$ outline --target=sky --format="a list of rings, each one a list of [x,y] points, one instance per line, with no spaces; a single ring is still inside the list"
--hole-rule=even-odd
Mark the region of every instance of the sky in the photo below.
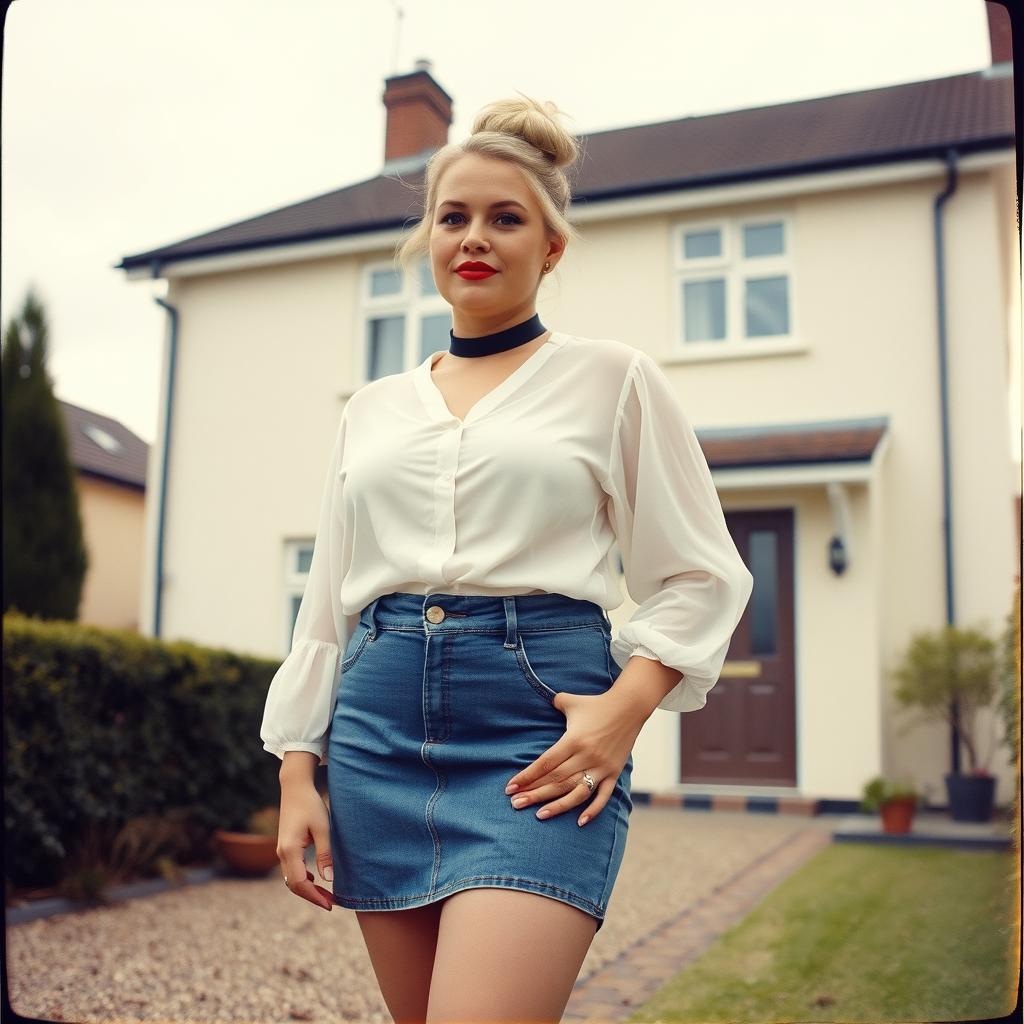
[[[567,128],[579,134],[967,73],[990,65],[985,0],[732,1],[654,0],[629,5],[575,1],[360,0],[13,0],[4,23],[0,130],[3,220],[0,229],[0,315],[5,326],[20,309],[30,285],[45,304],[50,333],[49,370],[57,397],[116,419],[150,444],[156,436],[166,313],[153,299],[166,293],[166,281],[130,281],[114,266],[125,257],[374,177],[383,165],[385,112],[381,98],[386,77],[411,72],[418,58],[431,60],[433,75],[454,100],[451,142],[467,136],[475,113],[490,101],[520,92],[558,104]]]

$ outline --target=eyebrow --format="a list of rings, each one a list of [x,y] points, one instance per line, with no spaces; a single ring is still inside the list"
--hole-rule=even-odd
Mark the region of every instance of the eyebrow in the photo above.
[[[522,204],[514,200],[503,200],[491,204],[490,209],[509,206],[516,206],[526,211],[526,207]],[[465,208],[467,204],[463,202],[455,200],[446,200],[438,205],[443,206],[448,205]]]

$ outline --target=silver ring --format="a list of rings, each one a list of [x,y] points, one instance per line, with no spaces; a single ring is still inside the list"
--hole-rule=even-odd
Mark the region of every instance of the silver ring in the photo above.
[[[582,773],[584,781],[587,785],[592,795],[596,787],[596,783],[588,771],[583,771]]]

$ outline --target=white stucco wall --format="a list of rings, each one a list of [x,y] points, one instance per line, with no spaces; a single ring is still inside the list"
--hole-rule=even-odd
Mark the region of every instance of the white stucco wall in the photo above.
[[[849,487],[853,552],[850,569],[839,578],[828,570],[826,548],[834,527],[825,490],[816,486],[721,491],[725,509],[794,507],[798,793],[855,799],[865,779],[886,768],[938,786],[948,766],[948,728],[939,725],[897,737],[887,674],[913,630],[939,627],[944,620],[940,427],[932,200],[945,183],[938,163],[934,179],[586,223],[586,242],[571,250],[541,292],[538,308],[545,325],[584,336],[620,338],[660,359],[696,428],[889,416],[891,436],[873,484]],[[361,265],[390,256],[381,250],[173,281],[170,297],[181,313],[165,546],[164,634],[281,658],[287,641],[282,558],[285,538],[313,536],[327,459],[344,398],[352,386]],[[1014,543],[1010,496],[1015,490],[1007,441],[1008,396],[1005,286],[999,262],[1006,249],[991,174],[964,174],[945,210],[957,616],[960,622],[999,621],[1009,608]],[[672,225],[682,219],[782,211],[792,219],[791,313],[799,346],[790,351],[735,359],[679,361],[673,356]],[[678,715],[658,711],[646,725],[635,750],[634,788],[671,792],[676,783]],[[151,621],[155,500],[149,504],[142,626]],[[150,463],[150,491],[157,495],[160,436]],[[992,769],[1003,771],[998,798],[1007,799],[1010,780],[998,756]],[[628,600],[610,615],[618,625],[634,608]]]

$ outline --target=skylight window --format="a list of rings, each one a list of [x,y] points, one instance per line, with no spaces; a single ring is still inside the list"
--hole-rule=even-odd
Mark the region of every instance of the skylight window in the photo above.
[[[123,450],[123,445],[114,437],[106,431],[94,424],[86,424],[83,428],[84,433],[94,442],[105,450],[111,453],[117,453]]]

